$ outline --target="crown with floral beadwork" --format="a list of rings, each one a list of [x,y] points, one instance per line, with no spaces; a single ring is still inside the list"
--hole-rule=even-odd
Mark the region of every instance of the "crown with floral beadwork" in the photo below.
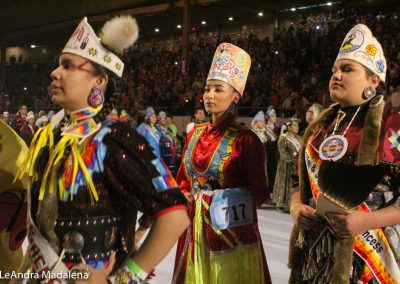
[[[347,34],[345,38],[340,47],[338,55],[336,60],[346,59],[355,61],[361,64],[367,68],[375,74],[379,76],[382,81],[385,82],[386,76],[386,72],[387,68],[386,61],[383,50],[381,45],[378,41],[373,35],[370,29],[366,25],[362,24],[356,24]]]

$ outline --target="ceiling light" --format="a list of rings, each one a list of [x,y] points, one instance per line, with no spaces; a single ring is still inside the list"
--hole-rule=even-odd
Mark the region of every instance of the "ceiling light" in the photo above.
[[[229,21],[233,21],[233,17],[229,17],[228,19]]]
[[[294,7],[290,9],[293,13],[294,12],[296,11],[296,7],[295,9]]]
[[[263,12],[259,12],[258,15],[258,16],[262,17],[263,16]]]
[[[155,32],[159,33],[157,32],[159,32],[159,28],[155,28]]]
[[[178,29],[181,29],[182,27],[179,23],[177,26]]]
[[[206,24],[206,21],[202,21],[201,24],[204,25]]]
[[[33,44],[29,46],[33,49],[36,48],[36,45]]]

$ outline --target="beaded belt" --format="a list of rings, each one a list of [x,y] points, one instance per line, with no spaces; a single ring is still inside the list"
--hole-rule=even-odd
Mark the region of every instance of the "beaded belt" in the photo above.
[[[111,216],[106,216],[67,218],[58,218],[55,225],[55,231],[60,242],[60,250],[67,249],[63,259],[64,262],[78,263],[81,262],[81,257],[87,260],[99,260],[109,256],[114,249],[118,248],[121,238],[119,234],[119,217]]]

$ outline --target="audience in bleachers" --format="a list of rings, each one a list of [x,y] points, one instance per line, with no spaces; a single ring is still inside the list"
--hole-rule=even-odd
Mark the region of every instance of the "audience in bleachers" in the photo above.
[[[365,11],[360,9],[347,9],[328,14],[322,13],[316,16],[300,17],[288,27],[275,30],[271,38],[260,38],[252,33],[242,34],[236,38],[222,37],[195,37],[191,40],[187,74],[182,73],[182,52],[179,47],[172,50],[158,47],[155,43],[149,50],[137,45],[123,56],[127,68],[124,77],[119,80],[115,95],[118,109],[125,109],[129,112],[143,110],[150,104],[176,115],[191,115],[195,107],[202,104],[203,85],[212,54],[217,44],[222,41],[231,41],[249,52],[253,59],[252,66],[239,115],[251,116],[270,104],[277,108],[279,116],[290,117],[295,113],[305,121],[305,111],[311,103],[319,103],[325,106],[330,104],[326,87],[331,73],[330,67],[335,58],[337,48],[346,31],[357,22],[367,23],[384,47],[388,65],[387,86],[386,92],[388,96],[400,85],[400,22],[398,18],[399,11],[387,13]],[[12,119],[19,105],[26,104],[29,108],[37,111],[54,109],[54,105],[49,98],[48,87],[50,80],[49,74],[55,62],[50,62],[46,65],[34,65],[25,60],[13,60],[7,68],[7,85],[0,83],[0,112],[9,111]]]

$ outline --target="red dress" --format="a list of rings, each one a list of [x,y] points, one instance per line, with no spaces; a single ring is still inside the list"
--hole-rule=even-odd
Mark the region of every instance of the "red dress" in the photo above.
[[[182,163],[177,175],[177,181],[182,192],[192,192],[195,198],[191,203],[188,210],[192,223],[188,230],[179,238],[178,244],[173,283],[271,283],[270,277],[259,232],[256,208],[262,204],[269,194],[264,163],[265,159],[264,147],[256,135],[250,130],[237,124],[232,115],[228,115],[217,125],[210,123],[196,125],[188,135],[182,157]],[[228,199],[228,207],[222,207],[227,223],[220,219],[218,213],[219,205]],[[254,262],[250,264],[240,256],[247,255],[249,248],[253,249],[249,256]],[[233,198],[226,197],[233,192]]]

